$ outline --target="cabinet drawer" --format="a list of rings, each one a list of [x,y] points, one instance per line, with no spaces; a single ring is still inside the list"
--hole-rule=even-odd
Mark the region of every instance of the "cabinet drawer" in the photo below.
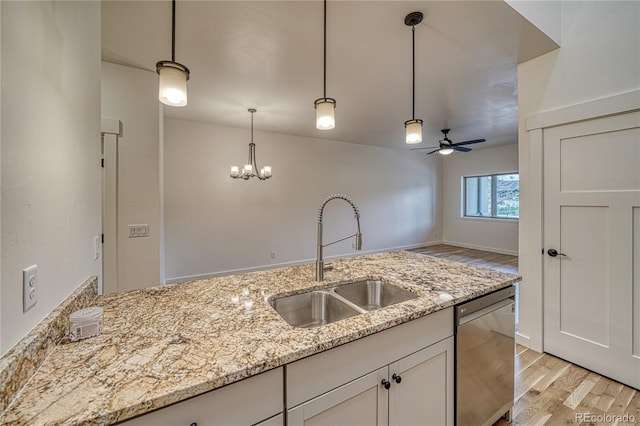
[[[449,308],[400,325],[292,363],[286,366],[287,372],[286,377],[287,407],[290,408],[309,400],[341,385],[378,369],[394,361],[453,335],[453,308]]]
[[[120,425],[127,426],[188,426],[194,422],[201,426],[224,425],[228,426],[237,425],[251,425],[262,421],[282,412],[283,406],[283,368],[280,367],[189,399],[124,422]]]

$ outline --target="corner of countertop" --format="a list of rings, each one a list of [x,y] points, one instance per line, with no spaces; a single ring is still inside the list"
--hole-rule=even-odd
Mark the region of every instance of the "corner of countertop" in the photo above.
[[[69,325],[69,315],[74,311],[88,307],[96,299],[98,292],[98,279],[95,275],[86,280],[69,296],[17,343],[0,358],[0,413],[4,413],[8,407],[46,359],[68,333]]]

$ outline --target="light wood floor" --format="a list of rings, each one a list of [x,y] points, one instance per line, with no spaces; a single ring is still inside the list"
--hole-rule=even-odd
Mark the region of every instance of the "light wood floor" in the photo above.
[[[512,423],[500,419],[494,426],[519,425],[533,426],[542,425],[585,424],[590,425],[640,425],[640,391],[631,388],[548,354],[539,353],[517,344],[515,360],[515,401]],[[436,245],[412,250],[416,252],[511,273],[518,273],[518,257],[445,245]],[[624,422],[614,417],[624,415],[635,418],[633,422]],[[586,419],[584,415],[603,417]],[[579,415],[583,415],[581,423]]]

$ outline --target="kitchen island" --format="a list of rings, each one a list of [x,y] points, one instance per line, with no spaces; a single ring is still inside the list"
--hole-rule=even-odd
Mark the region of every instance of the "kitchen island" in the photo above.
[[[444,310],[456,304],[513,284],[521,277],[408,252],[400,251],[333,261],[333,269],[326,272],[324,282],[314,282],[314,265],[310,264],[149,288],[99,297],[96,303],[104,308],[104,331],[102,335],[74,343],[65,342],[56,348],[0,419],[1,424],[31,425],[114,424],[295,362]],[[290,327],[265,301],[271,296],[293,294],[312,289],[328,287],[362,279],[380,279],[415,293],[418,298],[315,328],[306,329]]]

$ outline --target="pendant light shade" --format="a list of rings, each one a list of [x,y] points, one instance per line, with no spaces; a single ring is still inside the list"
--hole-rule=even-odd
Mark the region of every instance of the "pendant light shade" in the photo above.
[[[159,100],[164,104],[171,106],[187,106],[187,81],[190,76],[190,71],[185,65],[175,62],[175,16],[176,0],[172,0],[172,56],[170,61],[166,60],[156,62],[156,70],[159,76]]]
[[[420,12],[412,12],[405,17],[405,25],[412,27],[412,119],[405,122],[405,140],[406,144],[416,144],[422,142],[422,129],[423,121],[415,118],[415,26],[421,22],[423,18],[423,14]]]
[[[335,128],[335,107],[336,103],[334,99],[330,98],[319,98],[314,103],[316,111],[316,125],[317,129],[326,130]]]
[[[316,128],[322,130],[327,130],[335,128],[335,112],[336,100],[332,98],[328,98],[326,95],[326,39],[327,17],[327,0],[324,0],[323,40],[323,97],[315,100],[314,105],[316,112]]]
[[[189,77],[189,70],[180,64],[169,61],[159,61],[156,66],[157,72],[159,76],[159,100],[164,104],[172,106],[187,106],[187,81]]]
[[[419,119],[413,119],[405,122],[406,142],[408,144],[416,144],[422,142],[422,129],[423,121]]]

